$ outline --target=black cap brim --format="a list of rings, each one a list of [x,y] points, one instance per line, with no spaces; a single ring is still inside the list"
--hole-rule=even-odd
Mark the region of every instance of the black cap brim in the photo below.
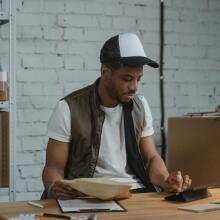
[[[160,65],[156,62],[146,57],[139,56],[136,56],[132,57],[126,57],[120,58],[121,62],[126,65],[134,67],[140,67],[138,66],[148,65],[154,68],[158,68],[159,66]]]

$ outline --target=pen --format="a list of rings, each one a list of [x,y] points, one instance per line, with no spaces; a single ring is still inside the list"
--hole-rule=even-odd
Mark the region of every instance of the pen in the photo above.
[[[29,201],[27,203],[32,206],[40,208],[44,208],[44,206],[38,203],[33,202]]]
[[[43,216],[46,217],[59,218],[65,219],[69,219],[69,220],[72,218],[69,216],[59,214],[47,213],[43,213]]]

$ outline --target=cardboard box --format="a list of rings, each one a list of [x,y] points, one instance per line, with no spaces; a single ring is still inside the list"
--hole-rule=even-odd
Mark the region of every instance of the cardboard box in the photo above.
[[[208,184],[216,184],[219,188],[220,184],[220,117],[173,117],[168,119],[168,167],[169,171],[173,171],[180,170],[185,174],[189,174],[192,179],[192,186],[198,186]]]
[[[10,113],[2,111],[4,112],[0,112],[0,187],[8,187],[9,185],[9,114]]]

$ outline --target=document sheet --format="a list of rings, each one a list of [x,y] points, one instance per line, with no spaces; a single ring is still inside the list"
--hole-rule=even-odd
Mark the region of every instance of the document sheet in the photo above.
[[[108,211],[124,211],[126,210],[115,201],[114,200],[108,201],[104,201],[96,199],[73,199],[71,200],[57,200],[58,203],[62,212],[96,212],[101,211],[99,212]]]

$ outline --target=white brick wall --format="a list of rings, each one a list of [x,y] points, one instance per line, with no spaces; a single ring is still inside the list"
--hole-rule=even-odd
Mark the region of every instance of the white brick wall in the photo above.
[[[17,200],[34,199],[39,199],[43,188],[41,178],[41,172],[45,158],[45,150],[47,139],[45,135],[47,121],[57,101],[66,94],[82,87],[94,81],[99,75],[99,50],[105,40],[115,34],[122,32],[134,32],[138,34],[143,42],[146,52],[151,58],[159,61],[159,0],[92,0],[17,0],[17,136]],[[212,111],[220,102],[220,63],[219,59],[220,49],[219,37],[220,33],[220,0],[165,0],[165,56],[164,60],[165,88],[165,103],[166,117],[182,114],[193,111]],[[140,90],[147,98],[151,107],[154,119],[155,135],[156,143],[160,143],[159,127],[160,121],[159,78],[158,70],[146,67]],[[7,38],[8,34],[1,26],[0,31],[0,45],[4,52],[7,48],[2,43]],[[0,50],[0,61],[4,59]]]

